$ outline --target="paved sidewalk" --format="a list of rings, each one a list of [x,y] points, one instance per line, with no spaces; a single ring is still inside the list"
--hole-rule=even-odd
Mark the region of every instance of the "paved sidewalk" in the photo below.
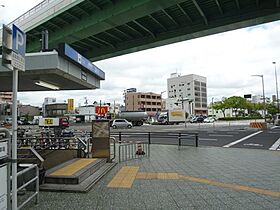
[[[239,209],[270,209],[274,210],[279,209],[280,203],[280,152],[261,150],[208,147],[184,147],[179,151],[176,146],[155,145],[151,145],[151,154],[150,158],[145,158],[129,161],[119,164],[96,185],[92,189],[89,193],[84,194],[74,193],[64,193],[40,192],[40,200],[39,205],[35,206],[33,202],[29,209],[68,209],[77,209],[81,210],[94,209],[165,209]]]

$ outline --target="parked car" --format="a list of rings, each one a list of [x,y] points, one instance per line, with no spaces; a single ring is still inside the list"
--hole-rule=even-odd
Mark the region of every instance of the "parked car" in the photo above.
[[[190,119],[190,123],[203,123],[204,121],[204,120],[203,116],[196,116]]]
[[[215,119],[211,117],[206,117],[208,118],[205,118],[203,122],[206,123],[212,123],[216,120]]]
[[[119,128],[132,128],[132,126],[133,126],[131,122],[130,122],[125,119],[115,119],[112,124],[112,126],[114,129]]]

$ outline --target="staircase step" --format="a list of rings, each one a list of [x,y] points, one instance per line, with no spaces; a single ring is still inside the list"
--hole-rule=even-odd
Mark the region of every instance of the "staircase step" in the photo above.
[[[69,192],[75,192],[84,193],[89,191],[97,182],[113,168],[116,164],[117,163],[105,163],[104,165],[99,168],[96,172],[91,175],[82,182],[78,184],[60,184],[46,183],[40,186],[40,190],[43,191],[50,191]]]
[[[106,163],[106,159],[85,159],[77,158],[72,160],[71,160],[57,166],[51,169],[46,172],[45,181],[45,183],[60,184],[79,184],[90,176]]]

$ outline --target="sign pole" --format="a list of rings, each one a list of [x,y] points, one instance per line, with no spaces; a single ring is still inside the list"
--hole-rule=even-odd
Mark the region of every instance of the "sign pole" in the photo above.
[[[12,116],[12,210],[16,210],[17,208],[17,102],[18,82],[18,69],[14,68],[13,73],[13,97]]]

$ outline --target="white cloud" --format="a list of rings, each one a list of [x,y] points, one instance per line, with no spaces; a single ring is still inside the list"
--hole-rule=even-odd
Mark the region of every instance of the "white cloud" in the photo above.
[[[73,91],[67,91],[36,93],[25,92],[19,94],[19,99],[24,103],[39,105],[43,102],[43,98],[47,96],[52,97],[56,97],[61,100],[65,100],[68,98],[74,98],[77,105],[84,102],[84,97],[88,98],[90,104],[94,101],[119,102],[123,101],[122,95],[124,89],[134,87],[139,91],[150,91],[158,93],[162,91],[166,90],[167,80],[171,73],[176,71],[182,75],[195,73],[207,77],[208,87],[208,97],[218,99],[224,96],[241,95],[250,93],[259,95],[262,94],[261,78],[253,77],[249,75],[258,74],[264,74],[265,84],[265,92],[268,97],[275,93],[275,82],[273,61],[277,61],[277,70],[280,71],[280,40],[279,36],[280,32],[280,21],[267,24],[205,37],[165,46],[139,52],[117,57],[94,63],[106,72],[106,80],[101,83],[101,90]],[[8,0],[0,0],[0,4],[8,4],[4,9],[13,8],[13,14],[17,16],[21,14],[29,8],[40,2],[35,0],[20,1]],[[4,11],[1,16],[0,21],[8,22],[16,17],[11,18],[11,12]]]

